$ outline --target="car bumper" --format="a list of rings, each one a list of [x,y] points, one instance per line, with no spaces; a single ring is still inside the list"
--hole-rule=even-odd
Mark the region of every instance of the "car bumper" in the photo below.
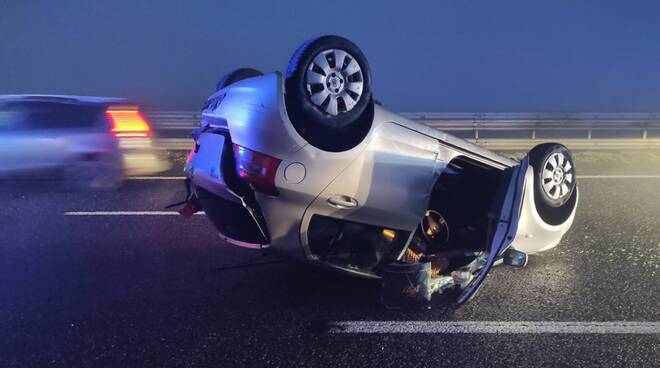
[[[154,147],[152,140],[148,138],[144,139],[138,139],[132,138],[120,140],[119,145],[122,156],[123,164],[124,174],[129,176],[136,175],[147,175],[162,172],[171,168],[171,164],[167,159],[164,151],[159,150]]]
[[[224,134],[208,133],[200,134],[195,147],[191,150],[184,170],[189,179],[185,185],[192,185],[187,191],[194,193],[197,202],[206,213],[207,217],[219,231],[221,235],[228,243],[242,247],[261,249],[269,246],[270,241],[260,208],[250,193],[237,194],[236,182],[238,178],[231,177],[226,165],[230,165],[233,157]],[[234,182],[233,191],[230,183]]]

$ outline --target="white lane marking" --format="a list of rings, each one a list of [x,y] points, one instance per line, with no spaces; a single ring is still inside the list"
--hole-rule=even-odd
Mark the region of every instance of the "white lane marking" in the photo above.
[[[70,212],[65,212],[64,215],[67,216],[176,216],[181,214],[175,211],[72,211]],[[205,212],[198,212],[194,215],[205,215]]]
[[[577,178],[580,179],[660,179],[660,175],[578,175]]]
[[[411,333],[456,334],[660,334],[660,322],[642,321],[578,322],[524,321],[339,321],[330,323],[330,333],[357,333],[378,334]]]
[[[129,180],[183,180],[187,177],[183,176],[133,176],[131,177],[127,177],[124,179]]]

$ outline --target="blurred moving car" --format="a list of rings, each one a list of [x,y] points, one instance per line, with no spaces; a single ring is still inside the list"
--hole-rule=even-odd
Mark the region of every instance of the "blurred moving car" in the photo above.
[[[1,95],[0,100],[0,177],[6,178],[25,177],[51,178],[60,177],[77,189],[113,189],[118,187],[125,175],[144,175],[167,170],[171,165],[153,145],[151,127],[136,105],[127,100],[119,98],[76,96],[42,95]]]

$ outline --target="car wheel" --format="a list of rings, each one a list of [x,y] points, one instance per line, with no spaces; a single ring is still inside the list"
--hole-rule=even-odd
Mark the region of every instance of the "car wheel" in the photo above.
[[[295,51],[288,65],[285,82],[286,95],[285,99],[288,115],[297,132],[311,144],[318,148],[329,151],[342,151],[352,148],[362,141],[370,129],[373,116],[373,104],[370,71],[366,58],[358,47],[347,39],[337,36],[323,36],[306,41]]]
[[[123,177],[121,167],[121,165],[118,160],[108,156],[93,160],[87,159],[82,159],[75,162],[66,172],[66,179],[71,189],[86,191],[101,191],[118,189],[122,182]]]
[[[565,146],[555,143],[546,143],[535,147],[529,152],[530,163],[534,171],[534,193],[537,210],[544,220],[552,224],[563,222],[571,212],[575,200],[577,181],[574,161],[570,152]]]
[[[216,91],[217,91],[237,82],[248,78],[261,76],[264,74],[256,69],[250,68],[239,68],[228,73],[223,76],[218,82],[216,86]]]

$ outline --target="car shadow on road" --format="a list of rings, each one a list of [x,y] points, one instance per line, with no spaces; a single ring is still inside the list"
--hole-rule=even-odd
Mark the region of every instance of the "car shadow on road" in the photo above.
[[[226,268],[231,265],[210,269],[209,273],[217,282],[215,305],[218,309],[236,311],[274,314],[278,313],[295,315],[305,321],[310,332],[322,332],[328,329],[332,320],[399,319],[427,319],[450,318],[453,311],[451,301],[455,300],[456,295],[434,296],[432,303],[432,314],[425,309],[395,310],[386,309],[381,302],[381,280],[367,279],[339,273],[300,262],[266,256],[260,259],[255,259],[253,264],[237,264],[238,268]]]

